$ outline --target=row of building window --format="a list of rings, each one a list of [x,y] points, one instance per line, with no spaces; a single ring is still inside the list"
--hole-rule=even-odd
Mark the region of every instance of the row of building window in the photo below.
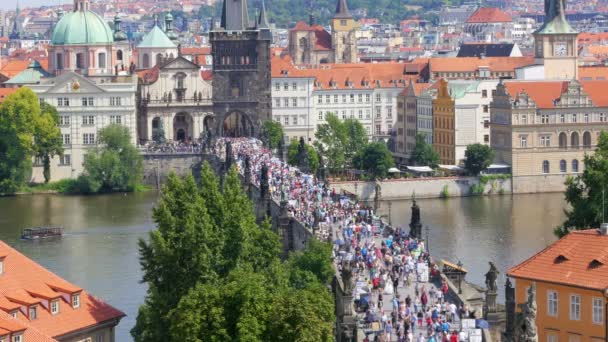
[[[360,103],[364,103],[364,95],[365,95],[365,103],[371,103],[371,95],[369,94],[357,94],[356,98],[354,93],[347,96],[346,94],[338,95],[337,93],[333,95],[317,95],[317,103],[321,104],[324,103],[328,104],[331,103],[340,103],[340,96],[342,104],[348,102],[353,103],[357,102]],[[376,103],[382,102],[382,98],[381,94],[376,94],[375,99]],[[386,103],[391,103],[393,98],[389,95],[386,95]],[[322,100],[325,98],[325,101]]]
[[[594,297],[592,299],[592,320],[593,324],[604,324],[604,298]],[[576,294],[571,294],[570,297],[569,316],[570,320],[581,320],[581,296]],[[549,290],[547,293],[547,316],[558,317],[558,292]]]
[[[95,134],[93,133],[85,133],[81,136],[83,137],[82,142],[85,145],[91,145],[96,143],[95,138]],[[63,145],[67,145],[65,146],[71,145],[71,134],[62,134],[62,139]]]
[[[285,91],[289,91],[290,89],[290,85],[288,82],[284,82],[283,85],[282,89]],[[274,84],[274,87],[276,91],[280,91],[281,89],[281,83],[278,82]],[[294,91],[298,90],[298,87],[296,82],[292,82],[294,83],[291,83],[291,90]]]
[[[544,160],[542,163],[542,173],[543,173],[547,174],[551,172],[550,166],[550,162],[548,160]],[[580,172],[579,171],[579,161],[575,159],[571,161],[571,172],[576,173]],[[563,160],[560,160],[559,168],[561,173],[566,173],[567,171],[567,164],[566,160],[561,159]]]
[[[93,115],[84,115],[86,116],[82,116],[82,125],[85,126],[90,126],[95,124],[95,116]],[[62,126],[69,126],[70,124],[70,116],[64,116],[59,116],[59,125]],[[113,124],[122,124],[122,116],[120,115],[110,115],[110,123]]]
[[[81,105],[84,107],[90,107],[95,106],[95,101],[93,97],[82,97],[81,100]],[[57,106],[60,107],[69,107],[70,105],[70,101],[71,99],[67,97],[60,97],[58,98],[57,99]],[[110,105],[113,106],[121,106],[122,104],[122,99],[119,97],[110,97]],[[41,102],[43,102],[42,99]]]
[[[571,133],[570,138],[570,145],[568,145],[568,135],[564,132],[559,133],[559,148],[565,149],[569,147],[575,149],[579,148],[580,144],[580,140],[578,132]],[[551,147],[551,135],[540,135],[539,142],[541,147]],[[583,132],[583,148],[591,148],[591,132]],[[520,148],[528,148],[528,136],[523,134],[520,138]]]
[[[515,124],[534,124],[533,116],[538,116],[540,124],[563,123],[588,123],[593,121],[593,114],[586,113],[582,114],[582,121],[579,120],[579,114],[564,114],[554,115],[546,114],[534,115],[530,115],[530,120],[527,119],[529,118],[528,114],[514,115]],[[597,116],[596,122],[608,122],[608,115],[605,113],[598,113]]]
[[[85,53],[78,53],[75,55],[76,65],[76,69],[82,69],[86,68],[85,61]],[[97,68],[106,68],[106,64],[107,56],[105,52],[101,52],[97,54]],[[56,53],[56,69],[60,70],[64,70],[64,62],[62,53]],[[121,54],[121,58],[118,59],[122,61],[122,51]],[[93,63],[90,64],[93,66]]]

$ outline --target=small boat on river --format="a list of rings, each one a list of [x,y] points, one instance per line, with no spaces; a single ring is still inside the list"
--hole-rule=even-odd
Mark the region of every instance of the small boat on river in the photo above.
[[[26,228],[22,230],[21,239],[26,240],[34,240],[55,237],[61,237],[63,233],[63,227],[35,227],[31,228]]]

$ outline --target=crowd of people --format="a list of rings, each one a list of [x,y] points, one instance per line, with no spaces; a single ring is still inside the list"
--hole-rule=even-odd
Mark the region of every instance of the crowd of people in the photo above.
[[[195,140],[193,141],[176,141],[166,142],[161,144],[153,142],[149,142],[146,144],[139,147],[144,151],[148,153],[201,153],[203,150],[203,146],[202,142]]]
[[[447,300],[448,286],[444,281],[438,288],[432,281],[439,281],[439,270],[426,250],[424,241],[411,236],[403,229],[384,228],[375,218],[374,210],[330,188],[311,175],[305,174],[277,158],[255,138],[220,138],[212,148],[214,152],[221,156],[225,154],[227,142],[231,143],[234,160],[240,173],[245,173],[245,160],[249,158],[251,173],[250,178],[255,185],[260,186],[262,165],[267,165],[270,195],[277,201],[287,200],[289,214],[309,227],[327,228],[324,234],[334,240],[334,255],[338,271],[342,272],[346,267],[346,276],[342,279],[351,283],[346,288],[352,288],[362,325],[365,326],[366,341],[452,342],[465,341],[466,337],[455,329],[461,317],[469,317],[467,306],[460,308]]]

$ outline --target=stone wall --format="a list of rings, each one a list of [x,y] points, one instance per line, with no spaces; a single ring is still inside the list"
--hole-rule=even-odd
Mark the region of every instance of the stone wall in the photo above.
[[[209,162],[213,169],[219,174],[221,167],[221,161],[216,155],[206,155],[198,153],[143,153],[144,160],[143,161],[144,171],[143,180],[144,184],[160,189],[160,187],[166,180],[171,171],[179,176],[186,176],[191,174],[198,178],[203,161]]]
[[[516,176],[512,178],[513,186],[513,193],[532,193],[555,192],[564,192],[566,188],[565,183],[566,180],[569,175],[563,174],[551,174],[547,175],[527,176]]]
[[[411,198],[414,193],[417,198],[437,198],[442,197],[444,193],[449,197],[458,197],[471,195],[471,187],[479,182],[479,177],[443,177],[439,178],[418,178],[387,180],[380,182],[381,190],[380,200],[392,200],[407,199]],[[358,198],[365,201],[370,201],[374,199],[376,182],[350,182],[331,182],[329,185],[337,191],[345,190],[350,193],[357,194]],[[484,189],[484,194],[508,194],[512,192],[510,179],[498,179],[488,181]]]

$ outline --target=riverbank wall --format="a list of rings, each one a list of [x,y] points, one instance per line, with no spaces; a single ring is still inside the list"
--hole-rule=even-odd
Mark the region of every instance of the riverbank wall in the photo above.
[[[378,196],[380,200],[395,200],[410,199],[413,195],[417,198],[464,197],[462,196],[481,195],[508,194],[512,193],[512,183],[510,177],[441,177],[439,178],[416,178],[385,180],[377,183],[370,181],[331,181],[329,186],[339,192],[345,191],[349,193],[356,194],[358,198],[364,201],[373,201],[376,195],[376,185],[380,185],[380,195]]]

